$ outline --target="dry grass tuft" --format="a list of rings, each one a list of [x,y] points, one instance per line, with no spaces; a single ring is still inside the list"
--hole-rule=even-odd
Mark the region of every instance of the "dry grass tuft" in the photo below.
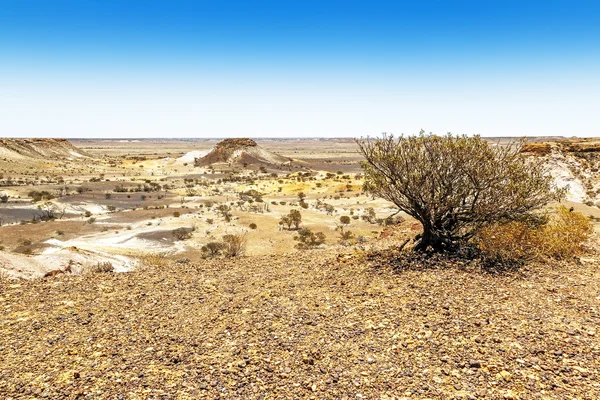
[[[140,262],[142,266],[160,267],[164,267],[169,266],[170,262],[165,253],[146,253],[139,257]]]
[[[585,241],[589,239],[594,230],[590,220],[580,213],[572,211],[564,206],[559,206],[546,223],[534,228],[525,222],[515,221],[503,224],[491,225],[480,230],[476,240],[479,247],[489,259],[500,260],[516,260],[520,261],[541,260],[548,258],[565,259],[582,254]]]

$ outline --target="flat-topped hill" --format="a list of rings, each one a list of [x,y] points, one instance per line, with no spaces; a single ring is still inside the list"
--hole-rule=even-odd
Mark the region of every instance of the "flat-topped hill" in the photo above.
[[[265,165],[276,166],[289,163],[290,159],[264,149],[253,140],[248,138],[233,138],[226,139],[216,144],[214,148],[207,154],[203,157],[195,159],[195,166],[204,166],[221,163],[230,164],[253,165]]]

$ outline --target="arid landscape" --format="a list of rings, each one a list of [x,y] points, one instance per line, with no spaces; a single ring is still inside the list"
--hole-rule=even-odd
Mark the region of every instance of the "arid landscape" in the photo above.
[[[20,0],[0,2],[0,399],[171,400],[219,399],[246,400],[600,400],[600,1],[525,0],[361,1]]]
[[[0,348],[0,391],[7,398],[374,398],[497,398],[501,399],[558,398],[594,399],[600,395],[600,343],[597,332],[600,276],[597,233],[593,233],[582,256],[529,264],[516,270],[493,272],[463,258],[423,257],[400,249],[421,230],[420,224],[388,202],[363,192],[362,157],[353,139],[103,140],[6,139],[2,140],[0,290],[2,313]],[[558,186],[570,185],[563,205],[583,214],[598,231],[600,141],[541,137],[523,146],[524,156],[542,160]],[[492,146],[505,146],[510,139],[491,139]]]

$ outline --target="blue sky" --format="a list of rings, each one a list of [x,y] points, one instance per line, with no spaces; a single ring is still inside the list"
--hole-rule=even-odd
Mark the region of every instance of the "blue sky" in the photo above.
[[[123,137],[221,137],[230,136],[273,137],[321,136],[354,137],[390,132],[411,134],[420,130],[501,136],[531,135],[600,136],[600,2],[592,1],[339,1],[210,1],[0,0],[0,136]]]

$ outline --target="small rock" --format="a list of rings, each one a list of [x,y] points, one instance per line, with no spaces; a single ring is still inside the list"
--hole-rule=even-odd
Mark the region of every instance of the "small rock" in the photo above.
[[[512,375],[507,371],[504,370],[499,373],[502,378],[507,381],[509,381],[511,379]]]
[[[481,368],[481,361],[477,360],[470,360],[469,363],[469,367],[472,368]]]

